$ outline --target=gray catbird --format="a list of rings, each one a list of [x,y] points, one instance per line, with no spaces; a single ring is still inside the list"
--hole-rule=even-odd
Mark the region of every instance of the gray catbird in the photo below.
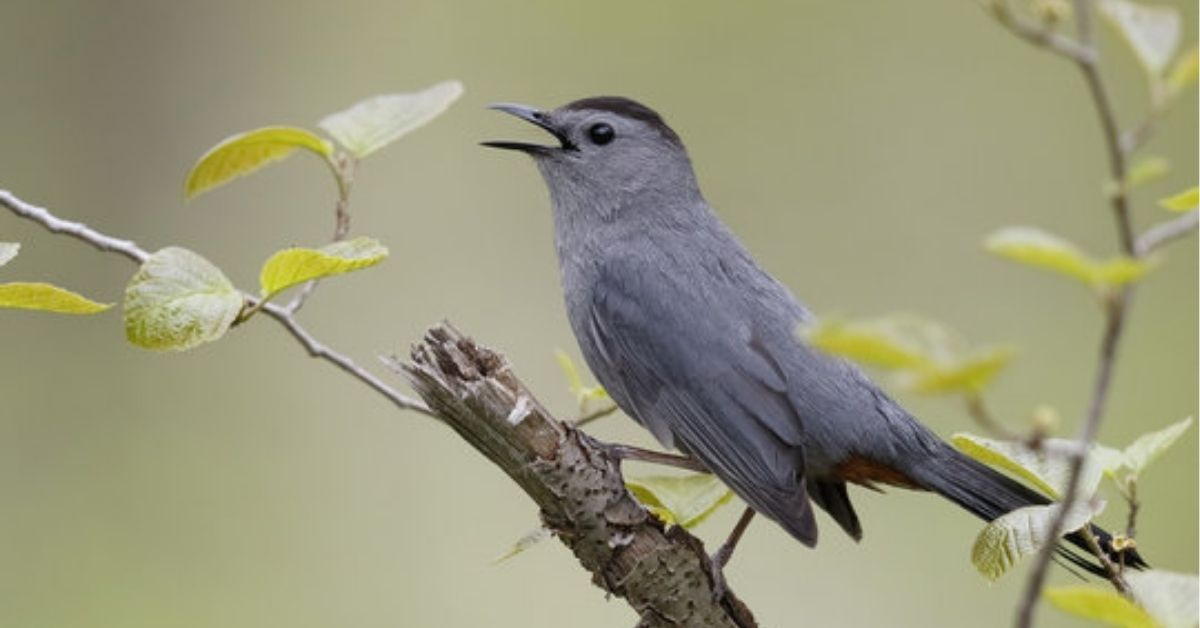
[[[847,493],[847,482],[869,487],[881,484],[935,492],[987,521],[1021,507],[1049,503],[1047,498],[959,453],[912,417],[851,363],[815,350],[796,338],[797,328],[814,317],[781,283],[762,270],[702,197],[684,144],[655,111],[631,100],[612,96],[578,100],[550,112],[513,104],[493,107],[544,128],[558,140],[557,147],[499,140],[484,145],[524,152],[533,158],[550,191],[562,284],[569,320],[588,366],[621,409],[663,443],[699,460],[756,511],[770,518],[807,546],[816,544],[818,533],[811,502],[821,507],[856,541],[862,528]],[[1063,557],[1095,574],[1105,573],[1089,559],[1060,547]],[[1102,548],[1117,560],[1109,533],[1092,528]],[[1126,549],[1121,560],[1128,566],[1144,565],[1137,553]],[[1076,532],[1066,539],[1087,551],[1086,540]]]

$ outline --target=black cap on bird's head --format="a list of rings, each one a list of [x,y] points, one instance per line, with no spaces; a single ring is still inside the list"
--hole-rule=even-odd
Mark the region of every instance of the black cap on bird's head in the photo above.
[[[653,135],[658,139],[682,150],[682,144],[675,132],[669,128],[657,113],[645,106],[628,98],[608,96],[580,99],[549,112],[525,105],[504,103],[491,105],[491,109],[502,111],[538,126],[552,134],[560,143],[558,147],[512,141],[485,141],[484,146],[522,151],[536,156],[549,154],[555,151],[579,152],[591,146],[597,147],[606,146],[622,136]]]
[[[487,141],[484,146],[525,152],[534,159],[549,188],[557,211],[611,217],[620,209],[637,205],[639,201],[660,207],[666,202],[683,204],[701,200],[687,153],[678,135],[650,108],[627,98],[602,96],[578,100],[550,111],[517,104],[496,104],[491,107],[536,125],[555,137],[558,146],[514,141]]]

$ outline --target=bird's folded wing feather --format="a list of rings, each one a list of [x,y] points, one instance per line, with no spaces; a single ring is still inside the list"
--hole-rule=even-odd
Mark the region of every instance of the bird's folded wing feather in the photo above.
[[[784,376],[759,344],[750,323],[706,314],[713,305],[705,298],[721,298],[682,284],[660,269],[621,269],[608,267],[593,286],[588,331],[598,362],[593,368],[623,409],[661,438],[666,429],[677,446],[695,456],[755,509],[775,520],[807,544],[816,543],[816,527],[805,491],[803,437],[800,420],[788,398]]]

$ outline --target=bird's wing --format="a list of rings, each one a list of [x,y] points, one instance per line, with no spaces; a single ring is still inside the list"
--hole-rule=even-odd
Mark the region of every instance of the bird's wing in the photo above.
[[[754,509],[776,521],[805,544],[814,545],[818,532],[805,489],[803,437],[800,420],[788,398],[784,374],[758,341],[749,323],[708,313],[716,296],[682,283],[661,268],[616,268],[610,264],[601,271],[593,288],[588,320],[584,331],[595,350],[590,362],[596,374],[631,415],[656,433],[666,428],[678,446],[699,459]]]

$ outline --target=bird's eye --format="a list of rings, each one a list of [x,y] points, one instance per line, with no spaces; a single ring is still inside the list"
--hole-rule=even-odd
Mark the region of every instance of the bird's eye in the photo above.
[[[606,123],[598,123],[591,126],[588,130],[588,135],[591,141],[597,145],[605,145],[611,142],[615,136],[615,132],[612,126]]]

